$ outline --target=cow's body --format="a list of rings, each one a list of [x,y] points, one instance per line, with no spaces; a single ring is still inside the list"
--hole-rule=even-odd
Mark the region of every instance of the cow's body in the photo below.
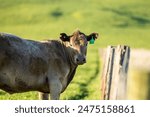
[[[0,36],[0,89],[4,90],[7,92],[12,93],[16,93],[30,91],[39,91],[45,93],[50,93],[51,95],[51,99],[59,99],[59,97],[60,93],[64,91],[72,79],[75,73],[76,69],[78,65],[74,63],[72,57],[72,52],[74,51],[70,51],[70,48],[66,46],[66,44],[61,41],[55,40],[40,42],[22,39],[13,35],[1,33]]]

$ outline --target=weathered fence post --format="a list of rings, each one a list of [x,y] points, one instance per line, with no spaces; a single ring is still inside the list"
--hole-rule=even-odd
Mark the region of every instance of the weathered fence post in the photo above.
[[[104,63],[104,65],[102,73],[102,99],[107,100],[124,99],[126,99],[127,87],[127,77],[128,67],[130,55],[130,48],[128,46],[124,46],[118,45],[117,47],[111,46],[108,47],[106,51],[105,60],[103,61]]]

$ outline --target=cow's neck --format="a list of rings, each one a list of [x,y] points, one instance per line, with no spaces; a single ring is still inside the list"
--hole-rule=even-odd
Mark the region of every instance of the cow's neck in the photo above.
[[[75,50],[74,50],[67,46],[69,44],[66,42],[61,42],[62,44],[63,49],[62,49],[68,61],[70,66],[72,67],[70,68],[75,68],[79,65],[75,64],[74,59],[75,54],[74,56],[75,51],[74,53]]]
[[[68,60],[70,67],[70,71],[68,75],[67,81],[67,85],[71,82],[75,74],[76,70],[76,69],[78,66],[78,65],[74,63],[73,57],[74,55],[72,54],[76,52],[73,52],[73,49],[71,52],[71,47],[70,49],[67,45],[67,43],[62,42],[63,49],[64,53]]]

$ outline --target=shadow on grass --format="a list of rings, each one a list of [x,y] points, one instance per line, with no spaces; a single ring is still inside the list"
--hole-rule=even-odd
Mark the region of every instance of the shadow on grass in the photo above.
[[[78,84],[80,89],[78,90],[80,90],[80,94],[77,94],[68,98],[68,100],[79,100],[83,99],[89,95],[89,92],[87,88],[89,88],[86,86],[90,85],[90,84],[97,76],[99,72],[99,59],[97,59],[96,64],[97,65],[96,68],[94,75],[91,77],[89,77],[91,78],[84,83],[77,82],[73,82],[77,84]]]
[[[57,9],[53,11],[50,13],[50,17],[51,16],[55,18],[60,18],[63,14],[63,12],[59,9]]]
[[[0,95],[5,95],[7,93],[5,92],[0,90]]]
[[[135,14],[128,12],[124,12],[120,10],[113,9],[109,8],[103,8],[102,10],[106,11],[110,11],[116,14],[121,16],[125,16],[136,22],[138,26],[145,26],[150,24],[150,19],[140,16],[137,15],[139,14]],[[129,26],[128,22],[124,22],[124,23],[116,26],[120,27],[125,27]]]
[[[78,83],[80,90],[79,88],[80,92],[79,90],[80,94],[77,94],[68,98],[70,100],[78,100],[83,99],[89,95],[89,93],[86,87],[88,85],[86,83],[82,83],[76,82],[77,85]]]

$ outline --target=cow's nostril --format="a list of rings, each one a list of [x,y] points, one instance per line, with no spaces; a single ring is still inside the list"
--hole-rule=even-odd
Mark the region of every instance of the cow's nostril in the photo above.
[[[77,57],[76,61],[79,62],[79,59]]]
[[[84,62],[87,60],[84,58],[83,61]]]
[[[86,61],[86,59],[84,58],[76,58],[76,62],[79,63],[85,63]]]

